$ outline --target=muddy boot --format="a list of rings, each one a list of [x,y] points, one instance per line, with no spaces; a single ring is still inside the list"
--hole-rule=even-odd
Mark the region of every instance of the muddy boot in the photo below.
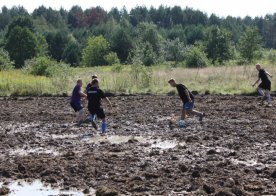
[[[261,105],[265,104],[266,98],[266,96],[262,96],[260,102],[257,104]]]
[[[83,123],[89,123],[90,121],[90,119],[87,119],[83,120]]]
[[[77,121],[76,126],[80,127],[82,125],[83,121],[82,120],[78,122]]]
[[[98,130],[98,127],[96,123],[94,123],[96,122],[92,120],[91,122],[93,127],[94,128],[96,129],[94,130]]]
[[[203,118],[204,116],[205,118],[205,113],[201,113],[199,117],[199,121],[202,122]]]
[[[173,130],[173,125],[174,123],[171,119],[169,122],[169,126],[170,130]]]

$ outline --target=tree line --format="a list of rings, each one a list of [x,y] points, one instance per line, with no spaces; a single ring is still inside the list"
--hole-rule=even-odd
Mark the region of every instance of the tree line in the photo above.
[[[99,6],[83,10],[80,6],[74,6],[68,11],[63,9],[57,10],[41,6],[30,13],[23,7],[19,6],[10,8],[2,7],[0,14],[0,64],[13,62],[16,68],[24,67],[26,60],[42,56],[46,56],[59,62],[64,62],[74,66],[95,66],[121,63],[126,64],[141,64],[149,66],[167,61],[182,62],[191,67],[206,66],[210,64],[222,64],[229,60],[237,60],[243,62],[249,62],[261,56],[260,48],[276,49],[276,14],[269,14],[264,17],[247,17],[243,18],[228,16],[222,19],[214,14],[209,16],[203,12],[186,7],[184,9],[178,6],[170,7],[161,6],[158,8],[138,6],[130,10],[114,8],[108,12]],[[7,61],[8,56],[11,62]]]

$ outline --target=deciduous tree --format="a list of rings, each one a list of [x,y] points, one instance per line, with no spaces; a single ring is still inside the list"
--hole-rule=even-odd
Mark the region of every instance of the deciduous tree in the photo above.
[[[108,54],[110,50],[110,45],[108,41],[101,35],[99,36],[93,36],[88,38],[87,45],[84,49],[83,52],[82,57],[83,55],[83,64],[87,66],[91,66],[106,65],[107,63],[104,58],[104,56]]]
[[[261,38],[259,33],[257,29],[255,28],[247,28],[243,35],[241,36],[239,44],[239,50],[241,54],[242,58],[250,62],[255,58],[256,53],[260,50],[261,46]]]
[[[33,57],[37,55],[38,49],[38,44],[37,39],[34,33],[29,30],[28,28],[24,27],[16,26],[11,30],[6,42],[5,48],[9,53],[11,59],[15,62],[15,66],[18,68],[22,67],[24,65],[24,61]]]

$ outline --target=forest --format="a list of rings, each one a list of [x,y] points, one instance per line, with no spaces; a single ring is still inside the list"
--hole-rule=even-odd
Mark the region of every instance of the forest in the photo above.
[[[267,52],[271,60],[275,61],[276,37],[276,13],[254,18],[248,17],[243,18],[229,16],[222,18],[213,14],[209,16],[204,12],[187,7],[183,8],[177,6],[167,7],[161,5],[159,8],[138,6],[128,11],[124,8],[112,8],[109,12],[98,6],[83,10],[80,6],[74,6],[69,10],[62,9],[58,10],[41,6],[30,13],[22,6],[13,7],[9,9],[3,6],[0,14],[0,71],[13,67],[17,68],[30,67],[39,62],[45,62],[44,64],[58,63],[58,66],[69,65],[73,67],[82,66],[86,67],[119,64],[132,64],[150,66],[169,62],[172,66],[199,67],[205,67],[209,65],[223,65],[232,61],[235,65],[248,63],[261,58]],[[31,69],[38,75],[50,75],[50,71],[46,73],[42,65]]]

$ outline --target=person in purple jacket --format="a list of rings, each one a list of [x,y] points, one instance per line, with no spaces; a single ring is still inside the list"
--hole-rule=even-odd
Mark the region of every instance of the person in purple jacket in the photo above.
[[[78,78],[77,83],[72,92],[72,94],[70,102],[71,107],[75,110],[74,111],[79,113],[78,117],[77,118],[78,125],[79,125],[83,122],[84,118],[83,107],[81,104],[81,97],[87,97],[87,95],[81,91],[82,84],[82,80]]]

